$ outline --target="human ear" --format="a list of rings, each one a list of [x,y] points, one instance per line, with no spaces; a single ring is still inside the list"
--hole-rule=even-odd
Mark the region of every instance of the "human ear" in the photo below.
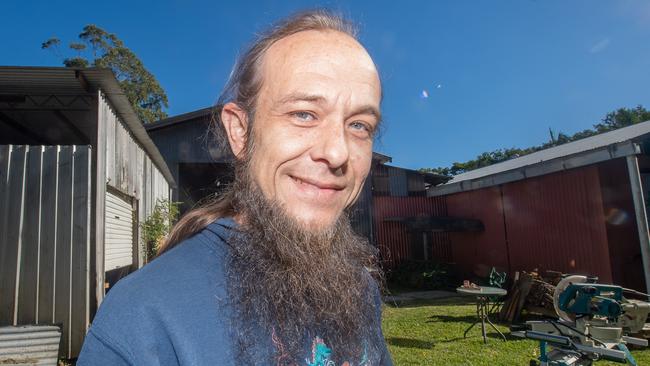
[[[221,112],[221,119],[227,135],[231,149],[235,157],[239,157],[246,145],[248,124],[247,115],[237,104],[230,102],[224,105]]]

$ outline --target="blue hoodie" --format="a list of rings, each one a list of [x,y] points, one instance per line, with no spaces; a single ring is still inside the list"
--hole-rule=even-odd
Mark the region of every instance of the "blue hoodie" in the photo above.
[[[134,273],[121,280],[110,290],[96,315],[86,337],[77,365],[235,365],[234,343],[236,333],[231,327],[233,314],[228,303],[225,266],[227,251],[225,243],[235,224],[231,218],[218,220],[196,235],[186,240]],[[332,352],[321,338],[315,337],[305,344],[304,365],[315,366],[333,365],[329,359]],[[272,339],[261,339],[254,342],[254,348],[251,352],[261,365],[272,364],[276,349]],[[368,348],[382,350],[377,354],[366,355],[362,360],[350,360],[349,366],[392,365],[385,343]],[[382,316],[378,291],[375,287],[377,317]],[[381,329],[377,329],[380,337],[371,337],[383,340]]]

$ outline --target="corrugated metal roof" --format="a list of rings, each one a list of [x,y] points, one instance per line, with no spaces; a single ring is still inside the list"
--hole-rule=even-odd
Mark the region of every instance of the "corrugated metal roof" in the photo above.
[[[579,140],[543,150],[517,158],[474,170],[454,176],[449,184],[499,173],[559,158],[566,157],[582,152],[593,150],[626,141],[635,139],[639,137],[650,133],[650,121],[645,122]]]
[[[488,187],[579,167],[630,155],[641,154],[641,148],[637,143],[650,134],[650,121],[648,121],[623,128],[558,146],[478,169],[454,176],[448,183],[428,189],[427,196],[438,196]]]
[[[111,70],[107,69],[93,68],[39,67],[17,66],[0,66],[0,86],[3,94],[22,93],[37,90],[44,93],[60,94],[89,93],[93,90],[101,90],[113,106],[118,117],[127,125],[134,136],[171,185],[175,184],[172,174],[157,148],[150,138]]]
[[[213,107],[204,108],[190,112],[174,116],[167,118],[148,124],[144,126],[147,131],[151,131],[170,126],[180,123],[185,122],[192,119],[210,117],[213,111]]]
[[[12,326],[0,327],[0,364],[39,365],[57,366],[59,346],[61,335],[61,329],[57,326],[27,325],[29,326]]]

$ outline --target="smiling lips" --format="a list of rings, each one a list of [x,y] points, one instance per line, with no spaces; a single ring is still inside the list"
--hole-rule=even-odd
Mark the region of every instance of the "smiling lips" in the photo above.
[[[316,195],[323,198],[330,198],[337,193],[344,190],[347,187],[343,184],[332,182],[323,182],[316,180],[308,178],[302,178],[291,176],[292,179],[295,183],[298,188],[305,193],[312,195]]]

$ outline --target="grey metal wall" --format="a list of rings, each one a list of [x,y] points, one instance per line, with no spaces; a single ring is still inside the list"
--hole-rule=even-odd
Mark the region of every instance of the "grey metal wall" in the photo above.
[[[61,329],[57,326],[51,325],[47,326],[33,325],[13,327],[12,326],[0,327],[0,364],[51,366],[58,366],[58,353],[61,335]]]
[[[171,125],[154,129],[150,129],[148,132],[158,148],[167,163],[179,188],[173,191],[173,199],[181,201],[189,198],[181,192],[186,187],[183,187],[181,175],[179,169],[180,164],[185,163],[221,163],[228,162],[231,157],[227,151],[228,141],[217,141],[212,134],[208,133],[210,119],[210,115],[204,115]]]
[[[378,164],[373,167],[372,175],[373,191],[373,196],[390,196],[395,197],[422,196],[426,196],[424,176],[416,171],[380,164]]]
[[[138,224],[143,222],[152,212],[158,199],[170,199],[170,187],[160,170],[152,161],[125,127],[104,96],[100,92],[99,107],[98,136],[104,137],[102,143],[105,147],[105,173],[104,177],[98,176],[98,182],[102,182],[137,200],[138,213],[137,211]],[[144,256],[142,239],[138,228],[138,264],[142,265]],[[103,220],[98,220],[98,232],[104,233],[105,227]],[[105,190],[98,186],[98,195],[105,198]],[[98,202],[102,210],[105,205],[105,201]]]
[[[62,345],[62,355],[76,354],[81,346],[90,319],[89,300],[89,274],[91,211],[91,149],[87,146],[22,146],[2,145],[0,149],[0,325],[41,324],[63,324]]]

